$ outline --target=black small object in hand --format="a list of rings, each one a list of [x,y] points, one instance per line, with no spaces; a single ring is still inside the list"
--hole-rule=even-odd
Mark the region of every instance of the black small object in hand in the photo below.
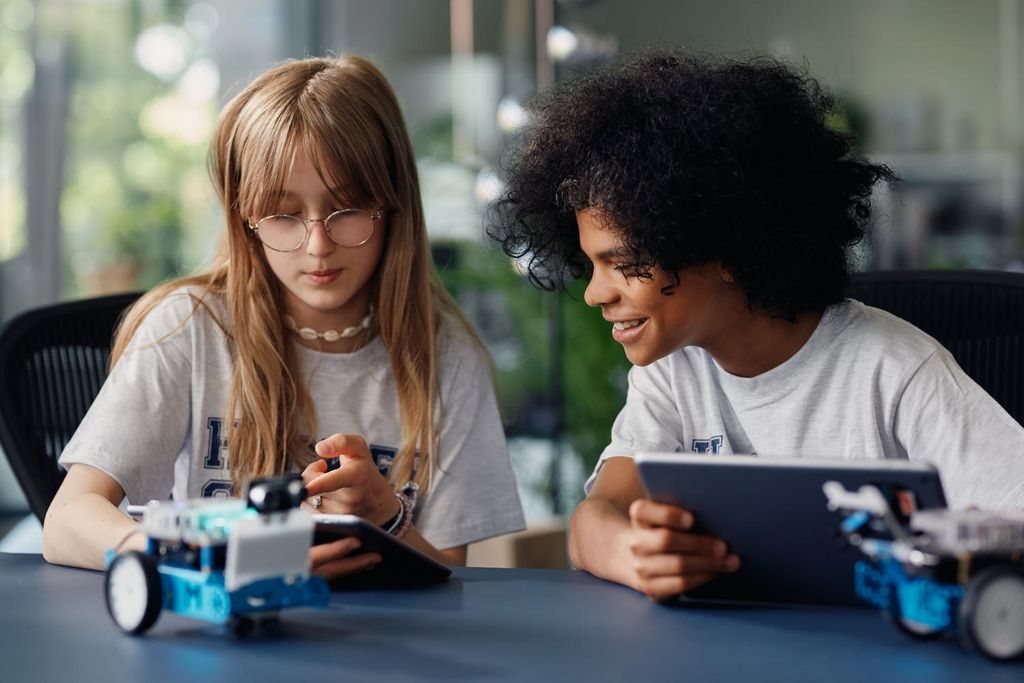
[[[262,513],[281,512],[298,506],[307,496],[307,492],[300,474],[286,474],[272,477],[255,479],[250,482],[247,493],[248,506]]]

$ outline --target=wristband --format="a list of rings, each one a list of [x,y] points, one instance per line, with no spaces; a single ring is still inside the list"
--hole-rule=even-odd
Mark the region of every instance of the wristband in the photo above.
[[[403,507],[401,503],[401,499],[399,498],[400,507],[394,516],[379,526],[387,532],[391,534],[391,530],[399,524],[403,515]],[[397,493],[395,498],[398,498]]]

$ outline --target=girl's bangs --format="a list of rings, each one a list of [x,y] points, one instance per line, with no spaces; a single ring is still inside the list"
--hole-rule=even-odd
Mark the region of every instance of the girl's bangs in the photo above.
[[[253,221],[276,212],[283,198],[285,183],[293,167],[296,133],[291,121],[283,121],[269,133],[250,137],[250,144],[243,145],[238,158],[240,173],[238,197],[239,211],[247,220]]]
[[[375,136],[339,136],[337,130],[323,131],[314,126],[309,126],[305,131],[304,140],[300,141],[325,185],[338,193],[333,195],[339,206],[347,208],[362,208],[370,210],[386,206],[396,206],[397,199],[387,171],[387,160],[381,155],[373,156],[369,150],[379,146],[366,143]],[[345,138],[357,140],[362,137],[360,143],[350,144]]]
[[[272,98],[268,101],[254,102],[248,115],[249,125],[238,131],[238,166],[240,173],[238,208],[244,217],[252,221],[276,212],[283,198],[285,183],[293,167],[296,150],[304,150],[326,187],[331,188],[339,207],[373,209],[384,207],[401,210],[401,199],[395,183],[396,151],[388,135],[390,111],[377,111],[370,99],[359,96],[359,90],[345,80],[320,79],[307,84],[298,99]]]

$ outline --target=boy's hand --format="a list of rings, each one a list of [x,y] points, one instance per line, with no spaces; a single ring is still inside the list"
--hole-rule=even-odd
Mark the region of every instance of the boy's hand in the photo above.
[[[316,443],[316,452],[322,459],[309,465],[302,473],[308,497],[301,507],[317,512],[336,514],[353,514],[364,518],[377,525],[383,524],[396,515],[401,506],[390,484],[380,473],[372,458],[366,441],[359,435],[336,434]],[[340,458],[340,467],[328,472],[326,459]],[[321,506],[314,511],[308,501],[320,495]]]
[[[656,601],[663,601],[704,584],[720,572],[733,572],[739,568],[739,557],[729,553],[726,544],[721,540],[710,536],[692,533],[693,515],[683,508],[639,498],[630,505],[629,514],[631,525],[629,544],[634,560],[633,568],[634,574],[633,587]]]

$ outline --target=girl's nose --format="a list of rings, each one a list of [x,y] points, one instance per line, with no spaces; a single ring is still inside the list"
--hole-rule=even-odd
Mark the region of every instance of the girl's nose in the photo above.
[[[326,229],[326,222],[322,219],[308,221],[307,225],[309,232],[306,246],[308,255],[319,256],[331,253],[336,246]]]

